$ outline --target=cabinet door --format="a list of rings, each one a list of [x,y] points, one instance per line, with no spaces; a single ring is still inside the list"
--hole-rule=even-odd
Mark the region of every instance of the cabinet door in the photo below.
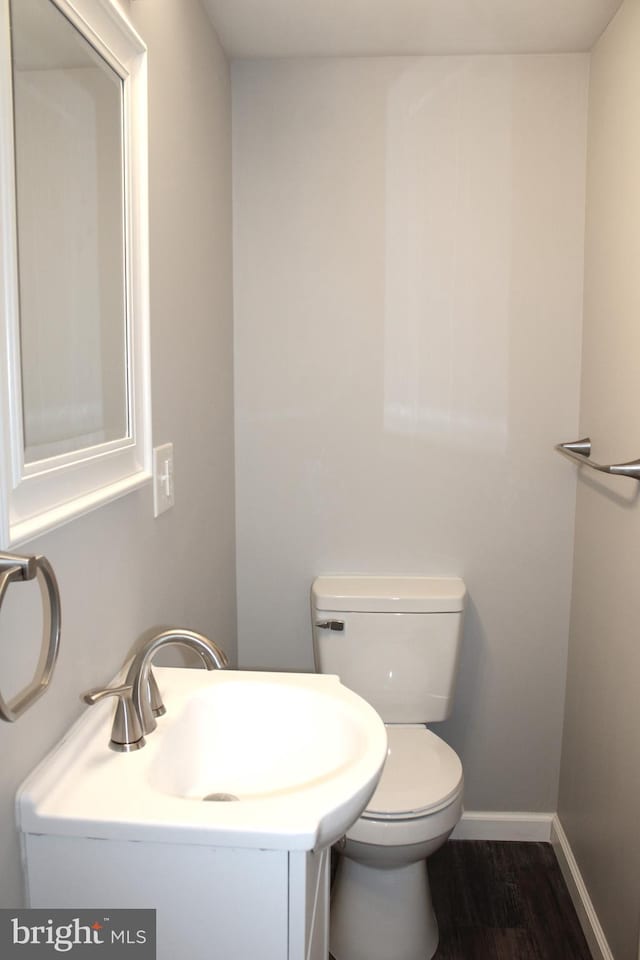
[[[142,842],[111,841],[70,837],[23,835],[28,888],[29,907],[89,908],[143,907],[157,910],[157,960],[286,960],[288,937],[288,857],[287,852]]]
[[[330,847],[318,852],[296,852],[289,855],[289,960],[327,960],[329,953],[329,903]]]

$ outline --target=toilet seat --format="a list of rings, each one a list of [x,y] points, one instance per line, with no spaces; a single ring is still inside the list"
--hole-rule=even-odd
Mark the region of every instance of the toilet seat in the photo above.
[[[461,792],[463,777],[462,765],[455,751],[439,737],[422,725],[387,724],[386,728],[388,739],[388,752],[381,778],[372,799],[362,815],[362,819],[389,820],[405,820],[432,814],[448,806]]]
[[[395,725],[386,725],[390,751],[378,786],[367,808],[347,832],[346,839],[360,843],[395,847],[424,843],[449,834],[457,824],[462,814],[463,778],[462,765],[455,751],[423,725]]]

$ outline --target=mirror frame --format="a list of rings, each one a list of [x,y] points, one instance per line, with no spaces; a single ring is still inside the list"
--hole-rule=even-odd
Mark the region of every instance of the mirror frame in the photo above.
[[[125,295],[127,307],[127,360],[130,437],[25,465],[21,376],[12,72],[9,0],[0,1],[0,549],[23,542],[124,495],[151,481],[151,413],[149,336],[148,166],[147,119],[147,53],[145,45],[114,0],[50,0],[123,80],[123,156],[125,260]]]

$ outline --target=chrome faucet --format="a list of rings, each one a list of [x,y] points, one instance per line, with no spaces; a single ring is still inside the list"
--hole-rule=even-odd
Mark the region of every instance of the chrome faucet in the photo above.
[[[118,696],[118,701],[109,745],[114,751],[127,752],[139,749],[145,744],[145,737],[157,727],[156,718],[166,712],[151,670],[151,661],[158,650],[164,646],[175,645],[185,646],[199,655],[208,670],[226,668],[229,662],[225,653],[215,642],[196,632],[184,629],[175,628],[159,633],[146,642],[130,661],[124,683],[116,687],[91,690],[83,695],[85,702],[92,705],[109,696]]]
[[[189,630],[171,629],[158,634],[143,645],[131,662],[125,681],[125,686],[131,685],[133,705],[140,719],[143,737],[156,729],[156,718],[160,709],[164,713],[164,706],[161,701],[152,708],[150,670],[152,658],[160,648],[170,645],[182,645],[192,650],[199,655],[207,670],[222,669],[228,666],[228,659],[223,651],[212,641],[200,634]]]

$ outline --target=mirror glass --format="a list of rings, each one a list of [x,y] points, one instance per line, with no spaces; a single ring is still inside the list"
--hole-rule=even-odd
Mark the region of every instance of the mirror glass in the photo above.
[[[123,142],[123,83],[120,77],[50,0],[10,0],[13,73],[19,312],[24,446],[24,463],[28,464],[131,436],[125,261],[125,204]]]

